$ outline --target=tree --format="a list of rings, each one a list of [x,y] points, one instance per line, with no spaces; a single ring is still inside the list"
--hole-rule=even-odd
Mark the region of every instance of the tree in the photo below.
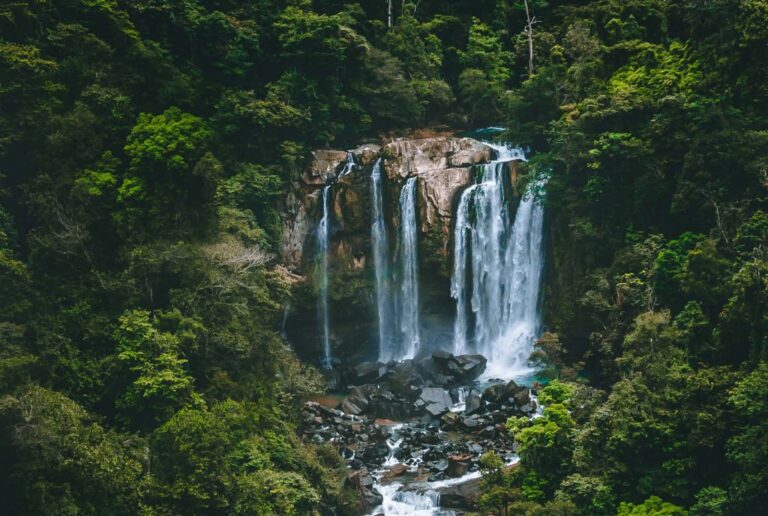
[[[513,435],[517,443],[522,465],[525,469],[526,475],[523,485],[523,495],[529,500],[542,501],[553,494],[562,479],[568,475],[571,469],[571,458],[573,447],[571,432],[576,425],[564,404],[556,403],[545,407],[543,416],[529,421],[522,418],[510,418],[507,422],[507,428]]]
[[[127,208],[126,214],[116,213],[117,221],[131,228],[143,227],[148,222],[152,230],[166,232],[174,230],[195,233],[208,231],[215,190],[214,182],[218,173],[217,159],[207,152],[212,134],[206,122],[173,106],[159,115],[141,114],[127,139],[124,149],[129,159],[128,171],[118,189],[118,201]]]
[[[688,512],[683,509],[683,508],[664,501],[657,496],[652,496],[641,504],[637,505],[631,503],[623,502],[619,505],[617,516],[687,516]]]
[[[768,495],[764,487],[768,481],[768,417],[768,363],[761,362],[756,369],[741,379],[731,391],[728,400],[739,416],[737,433],[729,440],[727,447],[727,458],[737,468],[729,489],[729,494],[735,510],[749,511],[751,507],[759,507],[768,506]]]
[[[202,403],[202,399],[194,390],[194,382],[185,369],[187,360],[180,357],[182,351],[180,337],[172,333],[159,330],[147,311],[136,310],[127,312],[121,316],[114,336],[119,354],[117,358],[122,367],[127,384],[116,402],[120,417],[123,421],[141,429],[147,430],[169,418],[175,411],[184,406],[195,406]]]
[[[147,445],[142,438],[105,429],[95,418],[67,396],[33,385],[15,396],[6,396],[0,400],[0,424],[2,428],[0,443],[0,453],[5,466],[0,474],[0,489],[3,494],[0,506],[10,514],[38,513],[45,514],[64,514],[95,513],[112,515],[133,514],[139,511],[142,489],[145,484],[144,470],[146,465]]]

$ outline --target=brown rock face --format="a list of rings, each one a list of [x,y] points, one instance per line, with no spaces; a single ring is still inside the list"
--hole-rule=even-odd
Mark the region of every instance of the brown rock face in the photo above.
[[[409,177],[418,177],[418,207],[420,223],[421,241],[429,240],[429,244],[423,247],[422,261],[430,266],[438,265],[437,269],[442,276],[447,273],[450,260],[450,251],[449,247],[453,213],[457,197],[464,188],[472,182],[472,166],[490,161],[493,153],[489,147],[476,140],[468,138],[452,138],[440,137],[414,140],[402,140],[393,142],[383,147],[380,154],[384,157],[384,166],[388,179],[392,182],[402,182]]]
[[[492,160],[492,149],[476,140],[443,136],[430,138],[397,140],[383,145],[365,144],[352,150],[357,167],[342,176],[349,152],[341,150],[318,150],[313,152],[298,180],[294,182],[283,207],[282,261],[286,268],[303,276],[308,280],[294,289],[297,310],[290,315],[288,338],[311,354],[321,349],[314,312],[316,293],[311,280],[314,273],[314,232],[322,213],[322,190],[328,184],[332,184],[331,207],[331,240],[329,246],[329,304],[332,327],[331,339],[335,357],[370,350],[377,341],[371,234],[372,213],[371,176],[373,165],[381,159],[383,210],[389,235],[391,260],[396,260],[398,234],[400,230],[399,201],[402,189],[409,178],[417,177],[417,204],[421,303],[425,308],[424,317],[431,317],[434,328],[443,328],[442,319],[450,318],[453,307],[448,290],[451,271],[452,220],[460,193],[475,180],[472,167]]]
[[[312,153],[312,160],[309,168],[304,175],[304,183],[308,185],[323,186],[329,178],[335,177],[336,171],[340,165],[346,161],[348,152],[339,150],[317,150]]]
[[[449,246],[452,215],[458,193],[472,181],[471,166],[491,160],[492,150],[478,141],[468,138],[438,137],[412,140],[398,140],[381,147],[374,144],[366,144],[352,150],[359,168],[343,177],[335,178],[347,160],[347,150],[315,150],[300,182],[288,196],[283,218],[282,258],[285,265],[294,270],[302,267],[304,249],[318,214],[320,190],[331,180],[337,179],[332,200],[335,222],[344,235],[360,233],[361,238],[369,226],[370,201],[368,176],[375,161],[381,158],[392,200],[395,204],[397,192],[407,178],[418,176],[418,206],[421,234],[432,239],[430,263],[447,262],[450,257]]]
[[[385,159],[384,166],[389,180],[403,179],[414,176],[418,176],[430,171],[464,167],[469,167],[475,164],[491,160],[491,149],[476,140],[468,138],[446,138],[441,137],[415,140],[401,140],[393,142],[383,147],[381,154]]]

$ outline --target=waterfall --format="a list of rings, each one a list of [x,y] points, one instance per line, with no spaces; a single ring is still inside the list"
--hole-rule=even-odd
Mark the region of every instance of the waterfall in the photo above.
[[[345,176],[356,170],[357,166],[355,159],[354,152],[348,151],[345,165],[341,172],[340,171],[339,177]]]
[[[401,355],[395,358],[402,360],[414,357],[420,344],[419,328],[419,298],[418,275],[418,233],[416,207],[416,192],[417,178],[413,177],[408,179],[401,191],[399,202],[400,218],[400,239],[399,246],[402,271],[399,294],[399,320],[401,351]]]
[[[386,362],[396,358],[391,332],[392,296],[390,290],[389,257],[389,245],[386,224],[384,218],[381,169],[381,158],[375,162],[371,176],[372,200],[372,235],[374,266],[375,272],[379,341],[379,361]]]
[[[531,191],[543,186],[543,180],[534,181],[522,199],[512,224],[508,205],[509,201],[505,183],[506,162],[516,159],[524,159],[522,152],[508,147],[491,145],[497,154],[497,159],[480,168],[476,183],[462,193],[457,212],[454,239],[454,267],[450,293],[456,301],[457,313],[454,325],[454,354],[465,354],[471,347],[488,358],[487,376],[512,377],[527,374],[530,370],[527,365],[533,342],[540,330],[539,294],[543,265],[543,208]]]
[[[330,342],[328,299],[328,275],[329,259],[328,255],[329,249],[329,227],[330,197],[332,193],[332,185],[326,185],[322,191],[322,217],[318,226],[317,247],[318,258],[317,271],[317,280],[319,289],[318,306],[318,316],[320,321],[323,343],[323,365],[327,368],[332,368],[332,354]]]

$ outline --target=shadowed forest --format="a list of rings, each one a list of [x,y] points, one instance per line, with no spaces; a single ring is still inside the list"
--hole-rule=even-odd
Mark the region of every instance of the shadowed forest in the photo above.
[[[543,331],[530,358],[538,373],[541,418],[512,417],[500,425],[515,443],[520,463],[511,469],[490,449],[475,466],[483,473],[476,514],[534,515],[711,516],[768,512],[768,3],[762,0],[476,0],[472,1],[196,0],[3,0],[0,11],[0,514],[361,514],[371,511],[351,482],[345,458],[332,443],[304,439],[302,408],[307,399],[325,391],[327,380],[318,363],[303,361],[280,332],[284,306],[303,302],[281,260],[282,212],[314,149],[345,148],[417,135],[452,135],[489,125],[504,128],[503,139],[527,150],[526,170],[546,170],[546,267],[542,287]]]

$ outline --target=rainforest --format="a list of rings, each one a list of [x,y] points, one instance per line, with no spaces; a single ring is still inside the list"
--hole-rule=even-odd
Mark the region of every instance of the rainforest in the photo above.
[[[11,515],[335,515],[708,516],[768,513],[768,1],[751,0],[0,0],[0,513]]]

